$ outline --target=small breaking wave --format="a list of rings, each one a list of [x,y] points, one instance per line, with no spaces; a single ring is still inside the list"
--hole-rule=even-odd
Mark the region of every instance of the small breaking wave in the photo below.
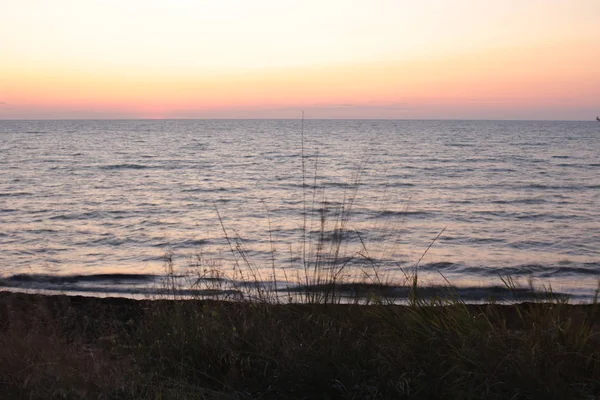
[[[165,296],[197,297],[231,299],[240,299],[245,296],[236,288],[215,286],[211,287],[177,287],[165,286],[164,276],[149,274],[125,274],[116,273],[114,274],[67,275],[28,274],[17,274],[0,279],[0,287],[15,290],[30,290],[48,293],[88,293],[92,295],[113,295],[129,297],[142,296],[147,296],[151,298],[159,298]],[[216,281],[219,278],[200,278],[204,282]]]
[[[150,281],[156,278],[158,275],[148,274],[138,274],[115,273],[111,274],[72,275],[59,275],[37,274],[17,274],[4,278],[0,278],[0,286],[13,286],[10,284],[27,283],[51,283],[55,284],[85,282],[102,282],[109,281],[112,283],[121,283],[135,281]]]
[[[462,264],[449,262],[438,262],[434,263],[425,264],[419,267],[420,271],[435,272],[447,272],[486,277],[508,276],[513,277],[530,276],[536,278],[563,277],[592,276],[600,276],[600,263],[588,263],[569,265],[557,265],[527,264],[515,266],[499,267],[477,266],[466,266]]]

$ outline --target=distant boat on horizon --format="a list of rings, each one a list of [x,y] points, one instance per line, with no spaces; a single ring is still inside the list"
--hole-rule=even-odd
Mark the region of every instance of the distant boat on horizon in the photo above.
[[[595,120],[600,122],[600,117],[597,116],[596,118],[597,119]]]

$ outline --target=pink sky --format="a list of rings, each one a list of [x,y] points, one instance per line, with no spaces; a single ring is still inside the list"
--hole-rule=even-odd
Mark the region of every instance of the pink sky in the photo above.
[[[252,2],[225,0],[220,2],[178,0],[171,2],[133,0],[125,3],[111,0],[80,2],[61,0],[50,2],[31,0],[9,4],[0,16],[0,115],[0,119],[111,118],[297,118],[303,109],[308,118],[493,119],[593,119],[600,111],[600,1],[586,0],[571,2],[558,0],[487,2],[468,0],[436,2],[435,7],[412,1],[369,1],[350,3],[339,1],[278,2],[263,0]]]

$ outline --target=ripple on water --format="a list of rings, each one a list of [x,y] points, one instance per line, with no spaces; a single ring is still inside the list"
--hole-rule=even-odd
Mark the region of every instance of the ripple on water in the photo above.
[[[290,268],[291,281],[302,269],[298,254],[304,240],[311,240],[312,251],[322,229],[328,252],[339,237],[347,244],[343,255],[353,269],[369,258],[394,271],[392,255],[403,255],[402,262],[413,266],[442,228],[447,227],[420,263],[421,269],[434,275],[441,271],[457,279],[489,279],[503,275],[528,276],[563,285],[568,291],[588,290],[585,283],[598,274],[599,254],[597,250],[600,209],[597,205],[600,144],[597,127],[575,122],[411,121],[305,121],[304,168],[302,164],[299,121],[273,120],[235,121],[0,121],[3,173],[0,184],[0,275],[11,276],[36,271],[80,278],[52,284],[79,287],[93,282],[109,291],[113,281],[82,277],[105,271],[149,270],[152,276],[163,276],[164,267],[161,255],[167,244],[176,251],[183,269],[187,258],[200,249],[231,268],[238,249],[246,249],[259,269],[271,263],[270,243],[276,245],[276,259]],[[144,280],[112,278],[116,282],[139,282]]]

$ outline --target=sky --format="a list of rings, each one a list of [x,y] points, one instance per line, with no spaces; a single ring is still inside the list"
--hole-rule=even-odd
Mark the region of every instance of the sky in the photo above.
[[[307,118],[480,119],[535,119],[590,120],[600,113],[600,0],[301,0],[161,0],[0,0],[0,119],[175,118],[298,118],[303,110]]]

